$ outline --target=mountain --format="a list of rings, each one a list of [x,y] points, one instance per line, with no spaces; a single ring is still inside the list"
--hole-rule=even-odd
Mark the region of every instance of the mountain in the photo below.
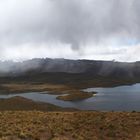
[[[17,76],[29,74],[34,74],[47,73],[51,72],[52,73],[60,73],[81,74],[90,74],[95,76],[114,77],[119,77],[135,78],[140,77],[140,62],[129,63],[125,62],[104,61],[86,60],[78,60],[58,59],[48,59],[50,58],[43,59],[39,59],[35,58],[37,59],[33,59],[21,62],[6,61],[2,62],[1,60],[0,65],[0,75],[1,77],[8,76]]]

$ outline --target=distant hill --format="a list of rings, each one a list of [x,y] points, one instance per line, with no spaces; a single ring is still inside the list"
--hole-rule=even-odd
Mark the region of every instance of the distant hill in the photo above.
[[[128,63],[124,62],[104,61],[84,60],[77,60],[57,59],[51,59],[47,58],[45,59],[33,59],[21,62],[16,62],[10,61],[0,62],[0,75],[1,77],[10,76],[17,76],[29,74],[33,75],[34,74],[47,73],[51,72],[52,73],[60,73],[84,74],[90,74],[96,76],[102,76],[107,77],[105,76],[121,78],[123,77],[132,78],[136,78],[140,77],[140,62]]]

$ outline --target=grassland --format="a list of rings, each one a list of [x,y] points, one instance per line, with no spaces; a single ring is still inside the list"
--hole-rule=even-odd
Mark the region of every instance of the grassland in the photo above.
[[[79,111],[74,109],[62,108],[51,104],[45,103],[34,102],[31,100],[19,97],[14,97],[10,99],[0,99],[0,140],[140,140],[140,113],[136,112],[95,112]],[[115,79],[103,77],[96,77],[89,75],[72,74],[58,73],[49,74],[45,73],[46,74],[34,75],[35,76],[30,75],[21,77],[9,77],[0,79],[0,94],[10,94],[34,91],[36,92],[41,91],[50,91],[46,94],[56,94],[64,100],[76,100],[88,98],[92,96],[92,93],[83,96],[83,92],[79,90],[90,87],[106,87],[117,86],[122,85],[133,84],[140,81],[133,79]]]
[[[58,73],[52,72],[54,73],[43,73],[37,74],[31,75],[33,74],[27,74],[22,76],[16,77],[1,77],[0,80],[0,85],[3,84],[11,84],[15,83],[30,84],[42,84],[47,83],[53,85],[64,85],[70,87],[81,89],[81,88],[94,87],[107,87],[123,85],[136,83],[140,81],[139,77],[137,77],[138,79],[131,78],[131,79],[112,77],[105,77],[97,75],[97,76],[91,74],[85,73],[78,74],[70,73]]]
[[[91,93],[83,94],[84,93],[80,90],[82,89],[90,87],[109,87],[123,85],[133,84],[140,81],[139,79],[124,79],[108,77],[95,76],[95,75],[84,73],[80,74],[62,73],[44,73],[32,75],[31,73],[18,77],[1,77],[0,80],[0,94],[7,94],[29,92],[35,92],[44,91],[42,92],[48,91],[47,94],[56,94],[60,97],[57,98],[63,100],[68,101],[77,100],[81,100],[92,97],[92,95]]]
[[[67,100],[78,100],[85,99],[93,96],[90,94],[83,95],[83,92],[80,90],[82,89],[90,87],[109,87],[123,85],[133,84],[140,81],[133,79],[117,79],[119,78],[114,79],[110,77],[102,77],[98,76],[96,77],[91,75],[83,74],[75,74],[55,73],[46,73],[44,74],[37,75],[31,76],[30,74],[27,78],[26,76],[21,77],[1,78],[0,81],[0,93],[5,93],[3,94],[11,93],[9,94],[16,93],[29,92],[36,91],[34,92],[42,91],[46,91],[50,92],[46,94],[55,94],[59,95],[68,94],[67,96],[59,96],[58,99]]]
[[[0,111],[8,111],[6,110],[10,111],[8,110],[17,111],[30,111],[34,110],[43,111],[76,111],[76,109],[70,108],[63,108],[52,104],[39,102],[32,101],[32,100],[17,96],[15,97],[14,97],[7,99],[0,99]]]
[[[96,94],[91,93],[87,93],[82,91],[76,91],[78,90],[74,91],[71,91],[71,94],[64,95],[58,96],[57,95],[57,99],[65,101],[72,101],[83,100],[94,96]]]
[[[35,92],[48,91],[52,94],[63,94],[63,90],[64,91],[71,89],[67,87],[68,86],[57,84],[41,83],[31,84],[33,83],[10,83],[6,84],[1,84],[0,91],[1,89],[1,93],[5,93],[6,94],[11,93],[9,94],[16,93],[29,92],[33,92],[33,91]]]
[[[14,83],[10,84],[12,83],[8,84],[1,84],[1,94],[8,94],[8,93],[12,94],[19,93],[19,94],[23,92],[39,92],[43,91],[45,95],[45,92],[46,91],[47,91],[46,93],[49,94],[53,94],[60,95],[57,98],[57,99],[67,101],[71,101],[87,99],[88,98],[93,97],[94,93],[88,93],[84,92],[79,89],[73,88],[74,87],[69,87],[65,85],[60,85],[44,83],[42,84],[38,83],[40,84],[35,83],[37,84],[31,84],[27,83],[23,84]],[[68,95],[63,95],[63,94],[67,94]],[[61,95],[63,96],[60,96]]]
[[[59,140],[139,140],[140,138],[140,113],[132,112],[133,113],[119,112],[49,112],[27,111],[3,111],[5,112],[0,112],[0,139],[3,140]]]

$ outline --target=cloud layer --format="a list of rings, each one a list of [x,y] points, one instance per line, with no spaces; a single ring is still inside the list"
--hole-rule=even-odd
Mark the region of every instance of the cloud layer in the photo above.
[[[57,58],[62,57],[72,59],[97,59],[110,60],[115,59],[119,61],[138,61],[140,53],[140,17],[140,1],[136,0],[69,0],[24,0],[0,0],[0,59],[6,60],[8,59],[19,60],[28,59],[36,57],[48,57]]]

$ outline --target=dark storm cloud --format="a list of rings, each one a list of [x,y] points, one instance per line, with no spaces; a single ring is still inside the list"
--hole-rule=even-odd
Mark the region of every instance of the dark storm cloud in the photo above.
[[[97,44],[104,44],[106,41],[110,43],[112,38],[121,41],[125,38],[130,39],[134,39],[139,41],[140,35],[140,7],[140,1],[136,0],[23,0],[0,0],[0,41],[1,53],[10,47],[16,46],[18,47],[25,46],[25,44],[36,44],[38,49],[41,43],[46,44],[47,47],[48,44],[57,44],[58,41],[61,44],[66,44],[70,45],[73,50],[79,52],[81,51],[81,47],[85,46],[90,43],[93,44],[92,47],[97,46]],[[32,45],[31,48],[35,49]]]

